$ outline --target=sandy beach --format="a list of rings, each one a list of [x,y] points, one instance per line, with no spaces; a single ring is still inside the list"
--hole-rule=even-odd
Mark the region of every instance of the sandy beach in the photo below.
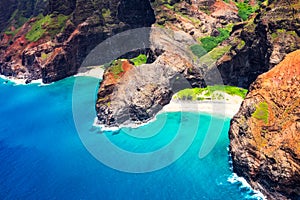
[[[91,66],[93,67],[80,68],[78,73],[74,76],[76,77],[81,76],[93,77],[94,78],[102,79],[104,71],[104,68],[97,66]]]
[[[122,125],[118,127],[109,127],[102,125],[97,124],[97,118],[95,118],[93,126],[100,127],[102,131],[116,131],[122,128],[137,128],[148,124],[156,120],[156,116],[163,113],[170,112],[189,112],[204,113],[216,116],[232,118],[239,110],[240,107],[243,100],[240,96],[233,96],[227,95],[226,100],[222,100],[216,101],[218,100],[193,101],[171,100],[171,102],[165,106],[163,108],[154,118],[145,123],[135,124],[128,124]]]
[[[173,100],[167,105],[163,108],[161,112],[193,112],[204,113],[225,117],[232,118],[238,111],[242,102],[242,98],[232,97],[232,101],[228,100],[226,101],[218,101],[214,100],[208,101],[209,100],[203,101],[183,101]]]
[[[237,113],[240,107],[243,100],[243,98],[239,96],[235,95],[230,95],[222,91],[217,91],[214,93],[217,93],[223,97],[223,99],[221,100],[215,100],[217,99],[209,100],[193,101],[173,99],[175,98],[173,98],[169,104],[165,106],[161,112],[176,112],[180,111],[185,112],[193,112],[206,113],[208,114],[231,118]]]

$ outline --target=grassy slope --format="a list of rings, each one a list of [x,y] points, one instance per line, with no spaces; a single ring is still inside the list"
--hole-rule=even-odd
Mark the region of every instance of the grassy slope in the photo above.
[[[51,37],[55,37],[54,36],[62,31],[63,31],[65,24],[69,16],[66,16],[61,14],[56,16],[47,15],[45,16],[40,15],[37,20],[36,20],[32,26],[31,30],[26,34],[26,39],[32,42],[36,42],[46,34],[50,35]]]

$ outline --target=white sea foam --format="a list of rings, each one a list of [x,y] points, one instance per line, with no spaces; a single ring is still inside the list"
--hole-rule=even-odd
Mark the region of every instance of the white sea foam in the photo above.
[[[239,188],[244,191],[247,191],[247,197],[252,199],[253,198],[259,200],[267,200],[267,199],[260,191],[256,190],[253,189],[250,185],[243,177],[239,177],[236,173],[234,173],[229,177],[228,177],[227,181],[232,184],[240,184],[241,186]]]
[[[39,84],[38,87],[43,87],[48,86],[54,84],[54,82],[45,84],[45,82],[44,84],[43,82]]]
[[[120,125],[121,126],[113,126],[111,127],[106,125],[100,124],[99,125],[98,120],[97,116],[94,120],[93,127],[96,127],[101,129],[101,131],[117,131],[123,128],[130,128],[134,129],[144,126],[148,125],[150,123],[154,122],[156,119],[156,115],[154,118],[146,122],[138,124],[133,123]]]
[[[12,77],[8,77],[3,75],[0,75],[1,80],[2,79],[10,82],[17,86],[18,85],[25,85],[34,84],[38,84],[42,86],[42,85],[46,85],[48,84],[44,84],[42,81],[42,79],[34,80],[29,83],[26,84],[26,79],[20,79]]]
[[[114,131],[112,132],[120,130],[120,127],[111,127],[104,125],[99,124],[98,122],[98,118],[97,117],[94,119],[93,126],[94,127],[100,128],[101,131]]]

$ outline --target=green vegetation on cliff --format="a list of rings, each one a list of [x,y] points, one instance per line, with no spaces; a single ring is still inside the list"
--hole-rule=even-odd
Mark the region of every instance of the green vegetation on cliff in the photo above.
[[[140,54],[140,55],[132,59],[130,59],[134,64],[135,66],[139,66],[143,64],[146,64],[147,62],[147,56],[144,54]]]
[[[243,48],[245,45],[246,44],[244,40],[241,40],[239,44],[238,43],[237,47],[239,50]]]
[[[231,46],[229,45],[225,46],[222,46],[215,48],[211,51],[205,55],[200,58],[199,60],[201,64],[205,64],[207,67],[211,67],[214,63],[226,53],[230,50]]]
[[[268,122],[269,115],[268,104],[266,102],[262,102],[257,105],[259,106],[257,106],[255,111],[252,115],[252,117],[253,117],[259,120],[263,120],[265,124]]]
[[[116,59],[110,63],[104,64],[103,67],[105,68],[109,68],[109,72],[113,74],[115,78],[118,78],[120,74],[120,73],[124,72],[123,66],[123,61],[125,61],[128,59]],[[135,66],[139,66],[147,63],[147,56],[145,54],[141,54],[135,58],[129,59]]]
[[[236,5],[238,9],[238,16],[242,18],[245,22],[253,12],[256,12],[254,11],[258,8],[257,6],[253,6],[249,5],[250,4],[246,1],[242,2],[240,2],[236,3]]]
[[[205,100],[209,99],[218,100],[224,100],[225,97],[221,94],[217,92],[224,92],[230,95],[235,96],[233,95],[239,96],[243,98],[245,98],[246,94],[247,94],[247,90],[242,88],[231,86],[219,85],[215,85],[213,86],[209,86],[205,88],[191,88],[185,89],[180,91],[174,95],[174,99],[185,100]]]
[[[199,40],[201,44],[196,44],[191,46],[190,48],[194,55],[195,55],[199,58],[203,56],[208,52],[212,51],[215,48],[221,43],[225,40],[229,38],[231,30],[232,30],[233,24],[229,24],[224,28],[219,28],[217,29],[219,33],[218,34],[217,36],[207,36],[199,39]]]
[[[102,17],[105,19],[109,19],[111,16],[111,11],[108,9],[103,8],[102,11]]]
[[[116,78],[117,78],[120,73],[124,72],[123,68],[122,67],[122,60],[116,60],[114,61],[113,61],[110,68],[109,69],[110,72],[113,73]]]
[[[52,37],[64,30],[65,23],[69,17],[61,14],[57,15],[58,16],[51,15],[41,16],[43,15],[38,16],[36,21],[32,24],[32,28],[31,29],[26,35],[26,39],[27,39],[32,42],[38,41],[39,39],[43,37],[46,33]]]
[[[175,9],[174,8],[174,6],[167,3],[165,3],[164,6],[171,10]]]
[[[5,34],[15,36],[20,29],[19,27],[18,29],[16,29],[13,31],[6,31],[4,32]]]
[[[208,52],[210,51],[219,45],[220,43],[229,38],[230,34],[230,30],[226,28],[222,29],[223,28],[218,28],[219,34],[219,35],[215,37],[212,36],[208,36],[200,39],[200,41],[204,49]]]

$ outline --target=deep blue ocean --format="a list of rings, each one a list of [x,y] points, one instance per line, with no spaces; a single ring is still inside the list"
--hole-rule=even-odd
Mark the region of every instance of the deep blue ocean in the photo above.
[[[228,150],[229,141],[228,136],[228,131],[230,119],[222,119],[208,115],[196,113],[165,113],[158,115],[156,120],[142,127],[135,129],[125,128],[118,132],[108,131],[104,132],[92,126],[95,117],[94,106],[95,96],[97,79],[84,77],[73,77],[45,86],[34,84],[25,86],[19,85],[17,86],[10,82],[0,79],[0,199],[107,199],[176,200],[218,200],[262,199],[242,182],[236,181],[230,169]],[[161,153],[147,161],[139,158],[130,159],[130,155],[114,153],[108,146],[101,142],[104,138],[117,148],[135,155],[143,153],[158,151],[170,146],[174,141],[177,146],[168,149],[168,154]],[[220,129],[220,133],[212,144],[216,143],[206,156],[198,156],[204,140],[210,140],[209,134],[215,130]],[[99,161],[90,149],[92,145],[106,162]],[[213,120],[220,120],[224,122],[224,127],[211,127]],[[159,164],[177,157],[177,160],[169,165],[159,167]],[[73,91],[75,82],[85,89],[81,91]],[[123,172],[127,170],[135,170],[140,173]],[[191,146],[185,138],[191,138]],[[148,168],[149,172],[141,173]],[[150,171],[156,167],[157,171]],[[181,133],[181,138],[176,136]]]

